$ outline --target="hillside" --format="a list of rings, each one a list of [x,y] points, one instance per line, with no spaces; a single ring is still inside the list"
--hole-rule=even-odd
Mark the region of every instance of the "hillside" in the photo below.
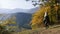
[[[51,27],[50,25],[50,28],[46,29],[44,28],[40,28],[33,30],[24,31],[17,34],[60,34],[60,25],[55,26],[57,25],[55,25]]]
[[[20,27],[28,29],[31,29],[30,25],[29,27],[29,23],[31,20],[32,14],[26,13],[16,13],[15,16],[16,16],[16,20],[17,24],[19,27],[20,29]]]

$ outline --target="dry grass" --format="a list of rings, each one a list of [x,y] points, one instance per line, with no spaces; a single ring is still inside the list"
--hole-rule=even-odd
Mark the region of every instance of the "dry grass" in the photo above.
[[[60,25],[55,26],[57,25],[55,25],[51,27],[51,25],[47,30],[45,27],[36,29],[34,30],[29,30],[16,33],[13,34],[60,34]]]

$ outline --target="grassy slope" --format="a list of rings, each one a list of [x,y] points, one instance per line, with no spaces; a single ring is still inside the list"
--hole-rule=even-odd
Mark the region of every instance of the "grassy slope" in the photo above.
[[[60,25],[57,25],[57,26],[56,25],[51,27],[51,26],[48,29],[45,29],[45,28],[39,28],[35,30],[27,30],[27,31],[18,32],[17,34],[60,34]],[[15,34],[16,34],[16,33]]]

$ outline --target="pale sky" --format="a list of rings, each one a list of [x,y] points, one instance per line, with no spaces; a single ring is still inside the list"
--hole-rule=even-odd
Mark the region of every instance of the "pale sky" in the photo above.
[[[9,9],[19,8],[24,9],[28,9],[35,8],[32,4],[32,2],[30,1],[26,2],[25,0],[0,0],[0,8]]]

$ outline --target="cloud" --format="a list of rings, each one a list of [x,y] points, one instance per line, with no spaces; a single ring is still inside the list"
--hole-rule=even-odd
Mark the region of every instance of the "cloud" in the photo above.
[[[28,9],[34,8],[34,6],[33,6],[31,1],[27,2],[24,0],[0,0],[0,8],[11,9],[17,8]]]

